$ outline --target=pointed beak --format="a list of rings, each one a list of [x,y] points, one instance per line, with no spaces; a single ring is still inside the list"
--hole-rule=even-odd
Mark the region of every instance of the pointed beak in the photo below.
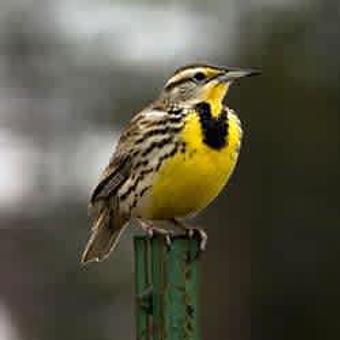
[[[231,81],[236,80],[240,78],[258,75],[262,74],[261,73],[261,71],[257,69],[225,69],[225,71],[222,75],[221,73],[220,80],[223,81]]]

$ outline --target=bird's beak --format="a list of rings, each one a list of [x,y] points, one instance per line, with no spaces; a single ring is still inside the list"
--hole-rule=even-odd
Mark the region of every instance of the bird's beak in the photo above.
[[[261,74],[261,71],[257,69],[225,69],[223,73],[219,77],[221,81],[226,81],[224,82],[236,80],[240,78],[258,75]]]

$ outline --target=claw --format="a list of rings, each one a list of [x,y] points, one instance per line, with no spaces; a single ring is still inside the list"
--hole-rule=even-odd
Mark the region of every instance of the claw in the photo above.
[[[208,237],[206,233],[203,229],[197,227],[193,227],[188,225],[182,221],[175,218],[174,218],[170,220],[176,226],[181,228],[185,230],[189,238],[193,238],[196,236],[200,242],[197,257],[206,249],[207,241]]]
[[[149,228],[145,230],[147,234],[147,235],[150,239],[154,237],[154,232],[153,228],[149,227],[151,228]]]
[[[172,242],[172,238],[173,232],[172,232],[168,230],[152,226],[150,230],[152,234],[151,237],[154,237],[155,235],[159,235],[163,237],[164,237],[165,243],[168,249],[172,248],[171,247]]]
[[[171,248],[172,240],[171,238],[172,234],[173,233],[169,232],[165,235],[165,240],[167,248],[169,249]]]
[[[197,236],[200,242],[199,248],[200,252],[201,252],[205,251],[208,237],[206,233],[203,229],[195,227],[187,227],[186,229],[188,237],[190,238],[194,238],[197,234]]]
[[[172,238],[173,232],[162,228],[156,227],[152,224],[144,221],[139,220],[140,224],[142,228],[147,234],[150,239],[154,237],[155,235],[159,235],[163,237],[164,237],[165,243],[168,249],[172,248],[171,247],[172,242]]]

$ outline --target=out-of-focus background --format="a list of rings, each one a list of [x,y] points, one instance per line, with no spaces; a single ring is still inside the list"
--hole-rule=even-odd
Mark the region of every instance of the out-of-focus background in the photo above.
[[[166,78],[180,65],[199,61],[232,66],[255,66],[263,69],[263,76],[245,80],[233,88],[229,96],[229,105],[239,112],[244,125],[245,137],[239,165],[228,188],[196,221],[208,228],[210,239],[203,263],[202,294],[202,319],[204,339],[248,340],[335,339],[340,338],[339,310],[340,296],[339,153],[340,125],[340,7],[338,0],[267,0],[155,1],[13,0],[0,2],[0,340],[82,339],[117,340],[134,339],[133,252],[130,231],[115,254],[104,263],[83,268],[79,265],[79,256],[89,234],[89,220],[86,209],[89,192],[110,156],[122,126],[140,109],[156,97]]]

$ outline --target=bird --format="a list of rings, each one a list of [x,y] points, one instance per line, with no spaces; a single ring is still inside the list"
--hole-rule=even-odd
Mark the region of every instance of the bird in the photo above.
[[[90,197],[89,210],[93,218],[92,231],[81,258],[81,262],[101,261],[107,258],[116,247],[123,233],[130,221],[138,221],[142,229],[152,236],[156,233],[163,235],[170,245],[172,232],[167,228],[156,227],[157,221],[166,221],[177,227],[184,229],[190,237],[196,234],[200,237],[200,248],[203,252],[206,246],[207,234],[203,229],[187,225],[186,220],[195,215],[208,206],[219,194],[228,182],[237,162],[241,145],[242,135],[241,123],[237,113],[224,102],[231,85],[240,78],[261,74],[258,69],[223,67],[205,64],[191,64],[177,69],[165,83],[157,99],[133,117],[123,130],[115,150],[107,166],[104,170]]]

